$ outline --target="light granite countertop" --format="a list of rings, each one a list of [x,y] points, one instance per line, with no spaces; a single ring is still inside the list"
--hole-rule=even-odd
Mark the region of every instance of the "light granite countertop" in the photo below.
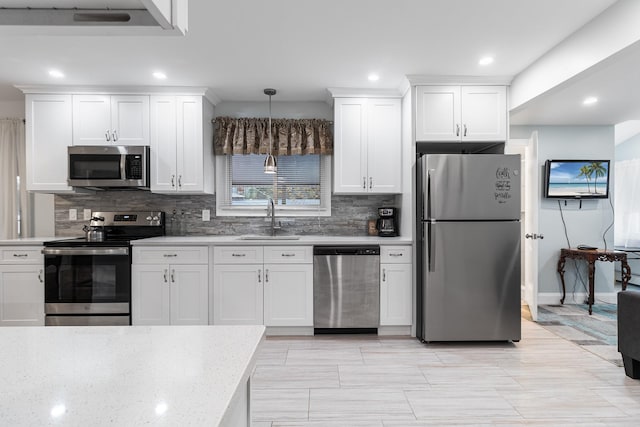
[[[252,235],[250,239],[245,239],[246,236],[210,236],[173,236],[157,237],[132,241],[132,245],[137,246],[204,245],[223,245],[227,246],[234,245],[256,246],[275,245],[279,246],[302,245],[361,245],[366,244],[377,245],[381,244],[394,245],[398,244],[405,245],[413,243],[410,238],[402,237],[355,236],[299,236],[299,239],[294,240],[287,238],[289,236],[278,236],[274,239],[267,236],[258,236]]]
[[[0,375],[3,379],[0,394],[0,425],[13,426],[55,425],[91,426],[158,425],[225,425],[225,413],[235,394],[250,376],[255,365],[256,352],[265,332],[264,326],[105,326],[83,327],[22,327],[0,328]]]
[[[29,237],[31,238],[9,239],[0,240],[0,246],[39,246],[43,245],[43,243],[47,241],[65,239],[60,237]]]
[[[287,236],[277,236],[273,238],[266,236],[250,235],[248,240],[245,236],[228,236],[202,235],[200,236],[166,236],[135,240],[130,243],[135,246],[198,245],[258,245],[262,246],[267,245],[287,246],[292,245],[361,245],[366,244],[377,245],[381,244],[392,245],[407,245],[413,242],[411,238],[405,237],[352,236],[320,236],[316,235],[300,236],[294,240]],[[54,240],[74,239],[74,237],[34,237],[30,238],[0,240],[0,246],[41,246],[44,242]]]

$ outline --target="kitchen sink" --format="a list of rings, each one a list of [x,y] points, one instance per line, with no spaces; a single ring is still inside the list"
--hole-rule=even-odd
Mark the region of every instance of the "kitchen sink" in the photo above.
[[[244,235],[237,238],[240,240],[299,240],[300,236],[289,235],[273,236],[250,235]]]

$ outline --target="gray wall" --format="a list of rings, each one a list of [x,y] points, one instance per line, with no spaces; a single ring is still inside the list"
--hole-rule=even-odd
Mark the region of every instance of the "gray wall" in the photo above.
[[[615,147],[615,160],[618,161],[631,160],[640,158],[640,134],[638,134],[622,142]],[[630,282],[637,285],[640,285],[640,262],[634,255],[628,260],[632,273],[632,277]],[[616,268],[616,272],[621,269]]]
[[[538,165],[540,172],[540,188],[543,189],[544,163],[547,159],[614,159],[614,126],[511,126],[511,138],[529,138],[533,131],[538,130]],[[582,208],[577,201],[560,202],[567,228],[567,233],[572,247],[582,244],[604,247],[613,248],[613,228],[608,230],[603,241],[603,233],[613,222],[612,199],[582,201]],[[540,193],[539,216],[539,233],[544,234],[544,239],[539,241],[539,294],[555,294],[561,291],[559,276],[556,270],[560,248],[568,247],[557,200],[544,199]],[[567,287],[568,302],[572,302],[572,291],[583,295],[587,281],[586,263],[567,261],[565,279]],[[613,293],[614,277],[612,263],[598,263],[596,269],[596,293]],[[613,196],[613,185],[614,173],[612,169],[610,179],[610,191]],[[538,295],[542,303],[547,303],[542,295]]]
[[[634,136],[619,144],[615,148],[615,161],[621,161],[635,159],[640,158],[640,133]]]
[[[18,101],[4,101],[0,100],[0,118],[25,118],[25,105],[24,100]]]

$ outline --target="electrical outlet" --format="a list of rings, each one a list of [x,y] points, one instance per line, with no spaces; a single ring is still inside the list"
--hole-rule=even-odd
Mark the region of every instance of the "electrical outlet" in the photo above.
[[[210,221],[210,210],[208,209],[203,209],[202,212],[202,221]]]
[[[83,212],[83,219],[86,220],[90,220],[91,218],[91,209],[84,209]]]
[[[69,210],[69,219],[70,221],[74,221],[77,220],[77,209],[72,209],[74,208],[70,209]]]

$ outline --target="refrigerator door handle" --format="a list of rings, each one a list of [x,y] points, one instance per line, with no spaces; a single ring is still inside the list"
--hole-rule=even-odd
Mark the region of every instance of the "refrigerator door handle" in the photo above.
[[[427,226],[427,234],[428,232],[427,239],[428,245],[427,249],[428,259],[428,268],[429,272],[435,272],[435,227],[432,227],[432,223],[430,221]]]
[[[427,219],[431,219],[432,217],[432,205],[435,199],[435,195],[432,190],[432,182],[431,175],[432,169],[427,169],[427,195],[426,199],[427,203]]]

